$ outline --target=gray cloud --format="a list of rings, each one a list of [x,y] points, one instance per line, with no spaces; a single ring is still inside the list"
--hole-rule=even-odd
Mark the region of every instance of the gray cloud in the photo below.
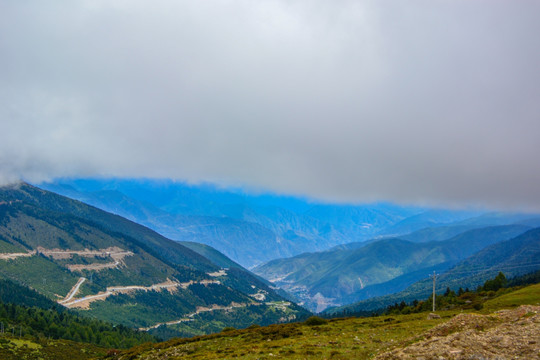
[[[392,200],[396,202],[540,209],[540,117],[540,49],[539,1],[245,1],[213,2],[161,0],[157,1],[106,1],[0,2],[0,179],[4,182],[23,177],[35,181],[61,176],[110,176],[165,177],[193,181],[213,181],[340,201]]]

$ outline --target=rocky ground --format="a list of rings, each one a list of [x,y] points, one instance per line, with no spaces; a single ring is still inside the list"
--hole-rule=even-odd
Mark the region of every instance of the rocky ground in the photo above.
[[[525,305],[512,310],[502,310],[490,315],[464,314],[459,314],[447,322],[437,326],[421,336],[418,341],[406,347],[393,350],[379,355],[376,359],[381,360],[398,359],[435,360],[450,359],[495,359],[499,360],[506,359],[540,359],[540,306]]]

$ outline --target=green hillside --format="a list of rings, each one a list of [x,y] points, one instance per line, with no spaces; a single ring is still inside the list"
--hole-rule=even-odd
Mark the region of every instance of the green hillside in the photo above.
[[[200,243],[188,241],[180,241],[179,243],[188,248],[198,253],[211,261],[222,268],[241,268],[243,267],[229,258],[213,248],[213,247]]]
[[[438,277],[436,293],[443,293],[448,287],[456,292],[460,287],[473,289],[483,284],[486,280],[495,276],[499,271],[503,271],[508,277],[519,276],[540,269],[540,245],[540,227],[528,231],[514,238],[491,245],[465,259]],[[360,311],[368,311],[385,307],[396,302],[409,302],[413,300],[427,297],[432,292],[432,280],[426,278],[411,285],[404,290],[394,294],[364,300],[357,303],[329,310],[330,312],[349,311],[353,312]]]
[[[46,338],[20,338],[17,336],[8,334],[0,338],[0,358],[4,360],[78,360],[95,359],[105,356],[110,350],[95,345],[67,340],[50,340]]]
[[[112,234],[117,233],[124,237],[129,237],[129,241],[168,262],[185,266],[202,271],[214,270],[216,267],[209,260],[176,242],[170,240],[143,226],[116,215],[111,214],[80,202],[69,199],[24,183],[13,186],[3,187],[0,191],[0,201],[5,202],[5,207],[2,211],[8,212],[23,208],[39,219],[45,217],[61,218],[64,216],[77,222],[86,222],[98,230],[105,230]]]
[[[73,200],[23,184],[0,188],[0,276],[31,287],[51,299],[86,316],[90,316],[136,328],[147,328],[151,332],[158,328],[166,336],[199,334],[215,331],[227,326],[247,327],[256,320],[261,323],[281,322],[304,316],[308,313],[294,304],[286,302],[265,283],[241,267],[224,269],[203,256],[140,225]],[[166,323],[175,322],[187,323],[180,328]]]
[[[318,318],[312,318],[300,323],[273,325],[266,327],[253,327],[243,330],[231,330],[212,335],[185,339],[175,339],[162,343],[139,346],[122,352],[109,358],[120,360],[171,358],[215,359],[235,358],[240,359],[268,359],[275,358],[298,359],[345,359],[399,358],[385,353],[389,351],[396,351],[415,344],[444,340],[446,335],[459,334],[464,339],[483,334],[488,330],[502,325],[502,330],[517,332],[517,335],[511,335],[516,342],[521,344],[519,348],[511,346],[508,351],[527,353],[537,345],[532,339],[539,334],[531,334],[538,325],[538,314],[530,311],[527,307],[501,313],[492,313],[501,309],[511,309],[524,304],[536,306],[536,311],[540,309],[540,285],[533,285],[518,290],[507,292],[482,303],[484,308],[480,314],[471,309],[458,308],[438,312],[440,319],[429,319],[426,312],[406,315],[396,314],[366,318],[345,318],[326,320]],[[515,358],[515,355],[507,357],[501,355],[503,351],[488,343],[484,346],[475,347],[466,342],[454,340],[451,350],[466,351],[481,351],[492,355],[485,358],[496,358],[499,351],[502,358]],[[432,351],[437,354],[437,358],[451,358],[447,348],[442,346]],[[415,353],[411,351],[410,358],[420,358]],[[507,341],[504,334],[498,339]],[[481,358],[471,354],[470,358]]]
[[[383,295],[402,290],[434,271],[442,272],[462,260],[487,246],[513,237],[526,231],[529,227],[521,225],[508,225],[469,230],[443,241],[413,242],[395,238],[382,239],[359,247],[343,246],[324,252],[303,254],[292,258],[274,260],[256,268],[253,271],[302,299],[310,309],[320,311],[329,306],[346,304],[370,297]]]

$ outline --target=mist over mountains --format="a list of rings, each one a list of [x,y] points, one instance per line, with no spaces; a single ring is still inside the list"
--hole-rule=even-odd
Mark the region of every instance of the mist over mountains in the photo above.
[[[299,198],[278,196],[274,194],[251,194],[239,189],[233,190],[220,188],[210,185],[195,186],[171,181],[116,179],[65,179],[39,185],[44,188],[77,199],[145,225],[174,240],[199,242],[212,246],[243,266],[252,267],[274,259],[294,256],[306,252],[326,250],[340,244],[363,241],[382,236],[404,234],[429,226],[438,226],[480,215],[478,211],[435,210],[416,207],[407,207],[384,203],[357,205],[326,204]]]
[[[167,237],[178,241],[193,249],[211,254],[201,244],[209,245],[239,264],[252,269],[257,274],[289,293],[306,308],[318,312],[330,307],[340,306],[401,291],[424,279],[433,271],[443,273],[485,248],[502,241],[506,241],[540,225],[540,215],[524,213],[508,213],[407,207],[384,203],[354,205],[342,204],[325,204],[305,199],[268,194],[253,194],[240,189],[223,189],[210,184],[192,185],[163,180],[103,179],[64,179],[51,183],[45,183],[40,186],[88,203],[145,225]]]
[[[393,358],[397,346],[410,355],[411,336],[427,357],[499,357],[540,353],[535,326],[540,312],[540,283],[519,291],[513,287],[540,281],[540,165],[540,100],[540,1],[428,1],[374,0],[352,1],[290,0],[220,2],[163,0],[157,2],[133,1],[0,1],[0,309],[0,359],[62,360],[164,358]],[[524,305],[514,312],[518,322],[499,312],[482,318],[466,313],[485,306],[493,311]],[[446,353],[432,351],[433,334],[445,334]],[[474,344],[474,334],[483,337],[493,329],[503,334]],[[451,313],[459,331],[440,329]],[[440,305],[441,318],[419,314]],[[337,320],[349,316],[373,317],[369,319]],[[467,337],[460,349],[454,340]],[[463,328],[462,314],[472,322]],[[482,325],[497,321],[496,330]]]

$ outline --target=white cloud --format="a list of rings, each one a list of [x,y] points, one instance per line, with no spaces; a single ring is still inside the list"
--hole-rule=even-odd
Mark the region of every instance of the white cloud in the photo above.
[[[478,1],[257,1],[204,1],[166,1],[4,2],[0,4],[0,122],[0,179],[5,181],[21,177],[34,180],[62,176],[102,175],[159,177],[240,184],[328,199],[355,201],[383,199],[407,202],[540,208],[540,167],[536,166],[540,131],[540,72],[536,69],[540,59],[538,2]]]

